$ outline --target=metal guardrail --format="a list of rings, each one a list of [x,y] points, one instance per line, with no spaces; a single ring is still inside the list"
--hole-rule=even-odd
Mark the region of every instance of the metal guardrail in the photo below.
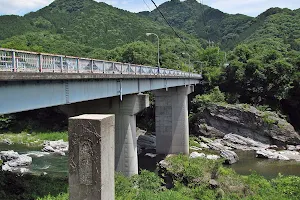
[[[41,73],[45,72],[60,73],[93,73],[116,74],[150,75],[170,76],[174,76],[192,78],[202,78],[202,75],[172,69],[160,68],[160,72],[158,72],[158,68],[149,66],[131,64],[86,58],[81,58],[69,56],[40,53],[0,48],[0,71],[11,72],[34,72]]]

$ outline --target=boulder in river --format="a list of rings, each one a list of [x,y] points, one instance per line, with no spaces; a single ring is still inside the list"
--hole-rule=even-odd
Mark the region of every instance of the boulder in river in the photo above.
[[[148,149],[155,149],[156,147],[156,136],[154,135],[140,135],[138,138],[137,143],[141,148]]]
[[[189,157],[192,158],[199,158],[197,157],[205,158],[206,156],[204,153],[192,152]]]
[[[142,149],[156,149],[156,136],[154,135],[140,135],[137,140],[137,150],[139,155],[142,151]]]
[[[236,163],[239,159],[238,155],[233,151],[227,150],[221,150],[220,156],[224,158],[225,158],[225,163],[228,164],[232,164]]]
[[[11,150],[7,151],[1,151],[0,154],[1,159],[5,162],[8,161],[13,160],[19,158],[19,154],[18,153],[13,151],[14,150]]]
[[[2,165],[2,170],[5,171],[13,172],[22,173],[22,174],[25,173],[29,172],[29,169],[28,168],[20,167],[11,167],[7,164],[3,164],[5,165]]]
[[[220,156],[216,155],[207,155],[206,158],[210,160],[216,160],[220,158]]]
[[[1,158],[3,161],[2,170],[4,171],[21,172],[29,171],[24,169],[26,168],[22,168],[22,166],[27,166],[31,164],[32,162],[32,158],[27,155],[20,155],[12,150],[8,151],[1,151],[0,154]]]
[[[277,152],[274,150],[266,150],[263,149],[256,151],[256,157],[259,158],[266,158],[270,159],[283,160],[291,160],[286,156],[282,155],[278,152]]]
[[[69,147],[68,142],[64,142],[63,140],[59,140],[57,141],[45,141],[44,144],[44,148],[41,150],[44,152],[50,152],[55,153],[55,154],[64,156],[65,154],[65,152],[67,152]]]
[[[32,158],[26,155],[18,155],[20,156],[16,159],[11,160],[7,162],[6,163],[11,167],[26,166],[30,165],[32,162]]]

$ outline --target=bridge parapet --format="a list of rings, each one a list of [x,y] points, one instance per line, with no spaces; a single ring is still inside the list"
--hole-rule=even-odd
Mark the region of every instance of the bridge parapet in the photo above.
[[[184,72],[179,70],[162,68],[161,67],[159,72],[157,67],[148,66],[117,62],[87,58],[82,58],[62,55],[58,55],[25,51],[9,49],[0,48],[0,72],[25,72],[42,73],[46,72],[59,73],[84,73],[107,74],[118,74],[141,75],[151,75],[170,76],[190,78],[197,78],[201,79],[203,75],[188,72]]]

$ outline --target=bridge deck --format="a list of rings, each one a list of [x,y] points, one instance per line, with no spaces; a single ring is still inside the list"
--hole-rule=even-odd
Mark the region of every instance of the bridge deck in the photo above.
[[[0,81],[21,81],[42,80],[76,80],[107,79],[162,79],[160,78],[167,79],[195,79],[199,80],[199,77],[189,77],[181,76],[167,75],[149,74],[145,74],[141,75],[137,74],[115,74],[93,73],[52,73],[46,72],[42,73],[28,72],[17,73],[13,72],[0,72]]]

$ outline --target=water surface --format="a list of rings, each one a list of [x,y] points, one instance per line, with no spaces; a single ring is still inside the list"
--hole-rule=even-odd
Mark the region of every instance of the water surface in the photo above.
[[[47,155],[45,155],[41,157],[31,156],[32,158],[32,164],[28,167],[27,167],[30,171],[31,172],[35,174],[41,174],[45,172],[50,175],[59,176],[67,176],[68,174],[68,156],[62,156],[51,154]],[[14,150],[14,151],[19,153],[20,154],[35,153],[39,153],[41,149],[41,147],[31,147],[24,145],[18,144],[8,145],[4,144],[0,144],[0,151],[9,150]]]
[[[281,161],[268,159],[258,158],[255,157],[255,151],[237,151],[237,153],[240,159],[238,162],[230,166],[229,167],[233,168],[236,172],[242,175],[248,175],[252,173],[252,171],[255,171],[266,178],[271,179],[269,178],[274,178],[280,173],[283,175],[295,175],[300,176],[300,162],[292,161]]]
[[[284,175],[295,175],[300,176],[300,162],[290,161],[281,161],[266,159],[260,159],[255,157],[255,151],[238,151],[237,153],[240,159],[236,164],[226,166],[234,169],[238,173],[242,175],[249,175],[254,171],[268,179],[276,177],[280,173]],[[33,162],[29,168],[32,173],[36,174],[40,174],[44,172],[50,175],[61,176],[68,176],[68,155],[64,156],[60,156],[52,154],[39,157],[33,156]],[[139,169],[146,169],[157,173],[156,164],[165,157],[163,155],[159,155],[153,158],[145,155],[146,151],[138,156],[139,162]],[[42,149],[39,147],[29,147],[25,145],[15,144],[12,145],[0,144],[0,150],[13,150],[21,154],[26,154],[26,153],[39,151]],[[155,150],[150,150],[149,153],[155,153]]]

